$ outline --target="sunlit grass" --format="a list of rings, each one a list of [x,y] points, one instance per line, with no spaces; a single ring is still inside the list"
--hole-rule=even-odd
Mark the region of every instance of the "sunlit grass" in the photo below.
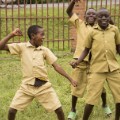
[[[0,55],[0,71],[1,69],[0,76],[0,104],[1,108],[0,113],[0,120],[7,120],[7,113],[12,99],[15,93],[19,87],[22,79],[22,75],[21,71],[20,62],[19,58],[16,56],[12,56],[8,54],[4,53],[3,53],[1,54]],[[54,88],[57,93],[62,104],[65,115],[66,120],[67,120],[67,116],[70,110],[71,106],[71,101],[70,84],[67,80],[56,72],[55,71],[52,66],[47,65],[48,72],[50,80]],[[39,102],[35,100],[22,112],[18,112],[17,117],[16,115],[16,120],[57,120],[56,115],[54,112],[50,113],[46,112],[42,106],[38,103]],[[107,101],[109,105],[113,112],[113,115],[111,119],[106,118],[102,110],[101,103],[101,99],[99,103],[94,109],[90,120],[114,120],[114,106],[113,99],[111,93],[107,86]],[[71,74],[72,69],[69,65],[69,63],[72,59],[72,53],[67,52],[65,53],[59,51],[57,52],[56,50],[55,54],[59,57],[58,62],[67,72],[67,73]],[[77,106],[78,120],[81,120],[83,113],[85,102],[85,97],[83,98],[78,100]],[[118,60],[120,60],[119,57]]]

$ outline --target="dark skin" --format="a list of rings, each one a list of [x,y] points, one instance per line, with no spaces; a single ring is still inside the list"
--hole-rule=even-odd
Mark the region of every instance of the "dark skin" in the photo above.
[[[88,9],[85,14],[84,18],[85,20],[91,27],[94,26],[96,19],[96,11],[93,9]],[[69,17],[70,17],[74,14],[73,13],[72,11],[75,4],[75,2],[79,2],[81,0],[72,0],[68,7],[66,11]],[[78,98],[76,96],[72,95],[72,105],[71,110],[72,112],[76,112],[76,108],[77,100]],[[102,105],[104,108],[107,104],[106,99],[106,93],[102,93],[101,96],[103,104]],[[87,49],[86,53],[88,51],[89,52]],[[110,115],[109,113],[108,116]],[[89,114],[89,111],[88,112]]]
[[[30,43],[37,48],[37,47],[41,46],[43,41],[45,37],[44,33],[44,29],[43,28],[39,28],[37,33],[35,34],[32,33],[31,36]],[[22,36],[22,33],[19,28],[16,28],[13,32],[8,35],[2,40],[0,42],[0,50],[5,50],[9,51],[8,46],[6,44],[12,37],[17,36]],[[69,80],[71,84],[75,87],[77,86],[77,82],[72,79],[62,68],[60,65],[55,62],[52,64],[52,65],[55,71],[56,71],[63,76]],[[64,113],[61,106],[60,108],[59,106],[59,108],[55,110],[55,112],[57,115],[58,120],[65,120]],[[13,108],[9,108],[8,116],[8,120],[15,120],[15,115],[16,117],[17,110]]]
[[[98,11],[97,16],[98,25],[104,30],[108,27],[110,19],[110,15],[108,11],[109,10],[103,9],[102,9]],[[77,61],[71,63],[71,64],[73,67],[74,68],[81,62],[85,59],[84,58],[88,55],[90,49],[89,48],[85,48],[81,55]],[[89,104],[86,104],[85,107],[84,111],[83,120],[88,120],[92,111],[94,106]],[[120,103],[116,103],[115,108],[116,106],[115,120],[120,120]],[[120,55],[120,45],[116,45],[116,49],[118,54]]]

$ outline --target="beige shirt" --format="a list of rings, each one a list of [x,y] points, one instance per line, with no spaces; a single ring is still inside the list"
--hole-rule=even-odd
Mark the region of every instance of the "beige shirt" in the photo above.
[[[87,48],[91,48],[92,58],[90,64],[90,71],[93,72],[106,72],[113,71],[119,69],[119,65],[116,57],[117,57],[116,45],[120,44],[120,36],[119,31],[117,27],[113,25],[109,25],[106,30],[103,30],[97,25],[89,34],[87,37],[86,41],[85,42],[85,47]]]
[[[28,43],[16,43],[8,44],[8,46],[9,50],[12,55],[19,55],[21,59],[21,64],[22,68],[23,78],[22,83],[26,84],[30,84],[33,85],[35,81],[35,78],[37,78],[47,81],[49,80],[48,77],[46,66],[46,61],[49,64],[53,64],[57,59],[57,57],[47,48],[43,46],[38,46],[40,47],[36,48],[29,43],[31,42],[26,42]]]
[[[79,20],[78,16],[74,13],[70,19],[69,18],[69,22],[70,22],[75,26],[77,34],[77,41],[76,48],[73,58],[79,58],[80,55],[84,49],[84,44],[86,37],[91,29],[92,29],[92,27],[80,19]],[[88,61],[88,57],[87,58],[86,56],[85,61]]]

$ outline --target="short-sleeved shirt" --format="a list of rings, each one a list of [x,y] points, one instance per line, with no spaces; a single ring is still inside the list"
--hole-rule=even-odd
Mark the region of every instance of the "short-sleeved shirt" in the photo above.
[[[99,27],[99,25],[97,25],[97,27],[96,25],[92,31],[91,31],[87,37],[85,42],[85,46],[86,48],[90,48],[91,49],[92,59],[91,57],[90,67],[90,71],[93,72],[106,72],[113,71],[119,69],[119,65],[116,57],[117,57],[116,45],[119,45],[120,43],[120,36],[119,31],[117,27],[113,25],[110,25],[104,30]]]
[[[73,24],[75,26],[77,34],[77,43],[75,51],[73,58],[79,58],[80,55],[84,49],[84,44],[86,37],[88,34],[88,32],[93,28],[91,26],[86,23],[87,22],[80,20],[82,19],[78,19],[80,18],[74,13],[70,19],[69,18],[69,22]],[[83,60],[88,61],[88,57],[87,57]]]
[[[46,61],[49,64],[53,64],[57,59],[57,57],[47,48],[43,46],[40,46],[36,48],[29,42],[25,42],[27,43],[16,43],[8,44],[8,46],[9,50],[12,55],[19,55],[21,59],[21,64],[22,68],[23,78],[22,83],[27,84],[29,84],[34,85],[35,79],[35,78],[39,78],[39,79],[47,81],[49,80],[48,77],[46,66]]]

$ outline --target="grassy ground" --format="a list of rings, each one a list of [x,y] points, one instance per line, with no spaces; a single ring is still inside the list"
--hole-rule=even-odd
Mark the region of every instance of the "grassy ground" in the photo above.
[[[7,120],[7,113],[12,99],[21,82],[22,76],[21,72],[20,61],[18,57],[14,56],[10,56],[9,54],[3,53],[4,54],[0,54],[0,104],[1,108],[0,113],[0,120]],[[48,71],[50,80],[52,82],[53,86],[56,91],[63,106],[63,107],[65,114],[66,120],[67,120],[67,116],[70,110],[71,95],[70,92],[70,84],[67,80],[57,73],[55,72],[51,66],[47,66]],[[57,120],[55,113],[47,113],[41,105],[35,100],[23,111],[18,113],[16,117],[16,120]],[[109,119],[105,117],[101,107],[101,99],[100,102],[97,106],[96,105],[90,119],[91,120],[114,120],[114,111],[113,98],[107,86],[107,98],[109,105],[113,112],[113,114],[112,118],[109,118]],[[70,53],[56,52],[58,53],[54,53],[59,57],[58,63],[70,74],[72,69],[71,68],[69,65],[69,63],[72,59],[72,54]],[[78,116],[78,120],[81,120],[85,103],[85,98],[83,98],[78,100],[77,109]]]

